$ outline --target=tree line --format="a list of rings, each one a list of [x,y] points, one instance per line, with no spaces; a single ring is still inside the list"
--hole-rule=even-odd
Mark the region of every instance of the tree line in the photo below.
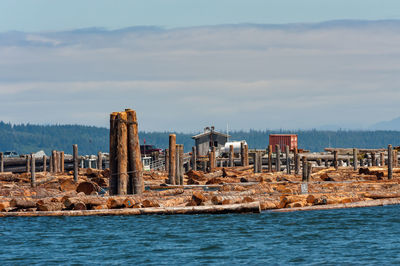
[[[65,151],[67,153],[72,153],[72,144],[78,144],[80,154],[97,154],[98,151],[108,152],[109,147],[109,130],[105,128],[90,126],[74,125],[41,125],[23,124],[15,125],[8,123],[0,122],[0,151],[14,151],[23,154],[44,150],[49,155],[53,149]],[[380,148],[385,147],[389,144],[396,146],[400,146],[400,131],[364,131],[344,130],[332,131],[310,130],[252,130],[246,131],[236,131],[230,132],[230,140],[246,140],[250,148],[262,149],[267,147],[270,134],[298,134],[299,147],[313,152],[322,151],[327,147],[346,147],[369,148]],[[140,132],[139,135],[141,143],[151,144],[163,149],[168,148],[168,139],[170,132]],[[192,134],[186,133],[172,132],[177,135],[177,143],[183,144],[187,153],[195,143],[191,136],[198,134],[196,132]]]

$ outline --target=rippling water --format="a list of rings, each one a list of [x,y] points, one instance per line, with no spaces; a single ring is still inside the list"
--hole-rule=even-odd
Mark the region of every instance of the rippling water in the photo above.
[[[400,264],[400,206],[285,213],[277,213],[265,212],[260,214],[147,216],[115,217],[30,217],[4,218],[0,219],[0,259],[2,265],[11,264],[19,265],[24,264],[128,264],[275,264],[387,264],[391,263]]]

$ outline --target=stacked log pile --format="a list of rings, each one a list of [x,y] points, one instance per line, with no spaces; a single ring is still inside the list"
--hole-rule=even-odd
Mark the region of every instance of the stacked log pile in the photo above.
[[[215,168],[210,172],[205,172],[192,170],[186,173],[183,180],[184,185],[174,185],[168,184],[168,173],[154,171],[143,173],[144,180],[148,187],[156,186],[160,190],[149,189],[140,194],[112,195],[109,191],[112,176],[109,169],[102,170],[94,169],[79,169],[78,182],[73,181],[73,172],[55,174],[40,172],[36,173],[37,187],[30,187],[30,173],[18,174],[4,173],[0,174],[0,210],[4,216],[17,215],[25,216],[30,215],[52,215],[56,212],[60,215],[76,215],[80,213],[84,215],[110,215],[162,213],[194,213],[203,212],[210,213],[255,211],[256,205],[262,210],[272,210],[283,209],[300,210],[320,208],[328,208],[325,206],[360,206],[386,203],[393,204],[400,200],[400,168],[393,168],[393,179],[388,179],[387,168],[383,167],[360,168],[356,171],[351,167],[335,169],[334,167],[321,170],[315,170],[310,175],[308,186],[308,193],[302,194],[302,176],[280,172],[266,172],[254,173],[254,166]]]

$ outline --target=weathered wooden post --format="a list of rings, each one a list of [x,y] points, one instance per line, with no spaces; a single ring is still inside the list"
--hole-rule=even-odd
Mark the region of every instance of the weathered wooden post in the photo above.
[[[261,173],[262,173],[262,169],[263,169],[262,167],[263,163],[262,159],[263,157],[263,153],[261,151],[257,152],[259,153],[258,159],[259,161],[258,165],[259,169],[258,172]]]
[[[376,153],[374,152],[371,153],[372,166],[376,166]]]
[[[170,134],[169,137],[169,173],[168,178],[169,184],[174,185],[175,183],[176,164],[176,135],[174,134]]]
[[[169,149],[165,149],[165,153],[164,154],[165,158],[164,159],[165,169],[166,173],[169,173]]]
[[[337,171],[338,169],[338,152],[339,151],[335,150],[333,152],[334,157],[333,161],[334,167]]]
[[[31,171],[31,187],[36,187],[36,180],[35,171],[36,173],[35,164],[35,157],[33,153],[31,153],[30,158],[31,156],[31,161],[30,159],[31,165],[30,169]]]
[[[276,172],[280,172],[281,168],[280,161],[280,148],[279,144],[276,144],[275,149],[276,147]]]
[[[257,151],[254,153],[253,154],[253,167],[254,173],[258,173],[258,165],[259,161],[258,159],[259,155]]]
[[[249,160],[248,149],[248,145],[244,145],[244,153],[245,157],[244,160],[245,166],[249,166]]]
[[[209,163],[210,171],[212,171],[215,167],[215,147],[211,147],[211,151],[209,153]]]
[[[300,172],[301,160],[299,153],[296,153],[295,156],[295,173],[297,176]]]
[[[289,145],[286,145],[285,149],[286,157],[286,161],[287,173],[290,174],[291,174],[290,163],[290,152]]]
[[[392,179],[393,175],[393,150],[392,145],[389,144],[388,147],[388,179]]]
[[[128,168],[130,173],[129,177],[130,181],[129,183],[133,185],[132,192],[135,194],[142,194],[144,191],[143,168],[141,157],[138,126],[136,111],[130,109],[126,109],[128,128],[128,150],[129,154],[128,158],[129,162],[129,166]]]
[[[302,180],[303,182],[307,181],[307,177],[308,173],[307,174],[308,167],[307,160],[305,156],[303,156],[302,159],[302,169],[303,167],[302,171],[303,169],[302,174]]]
[[[61,173],[64,173],[65,169],[65,163],[64,165],[65,161],[65,156],[64,151],[61,151],[60,154],[60,169]]]
[[[29,155],[26,155],[26,172],[29,173],[30,172],[30,168],[31,160]]]
[[[119,112],[117,116],[117,149],[118,183],[118,195],[124,195],[128,194],[128,147],[127,142],[128,138],[127,117],[127,112]]]
[[[54,173],[53,162],[52,154],[51,156],[50,154],[49,161],[49,171],[50,173]]]
[[[175,180],[175,184],[173,185],[180,185],[180,173],[181,169],[180,164],[180,145],[178,144],[176,144],[176,167]]]
[[[195,171],[197,171],[197,150],[196,146],[193,146],[192,149],[192,169]]]
[[[212,153],[213,159],[214,167],[217,167],[216,154],[216,147],[214,146],[210,149],[212,149],[213,155]]]
[[[110,122],[109,145],[109,166],[110,170],[109,191],[109,195],[118,195],[118,179],[117,152],[116,148],[117,144],[117,112],[110,113]],[[76,177],[76,183],[78,175],[75,176],[75,169],[78,169],[78,147],[76,147],[76,155],[74,147],[74,181]]]
[[[309,182],[311,178],[312,170],[312,164],[313,163],[309,162],[307,164],[307,176],[306,181]]]
[[[241,141],[240,148],[240,152],[241,162],[241,166],[245,166],[245,157],[244,153],[245,151],[244,147],[244,143],[242,142]]]
[[[79,162],[78,155],[78,146],[79,145],[75,144],[73,146],[73,174],[74,182],[77,183],[78,181]],[[111,177],[113,176],[112,173],[111,171]],[[111,158],[110,156],[110,160],[111,162]],[[111,186],[111,181],[110,184]],[[112,178],[111,179],[112,182]],[[111,163],[110,164],[111,166]]]
[[[357,171],[358,169],[358,150],[355,148],[353,148],[353,167],[354,171]]]
[[[43,172],[47,172],[47,156],[45,155],[43,155]]]
[[[384,152],[381,152],[380,155],[380,162],[382,167],[385,166],[385,157]]]
[[[230,167],[234,167],[234,146],[232,145],[230,145],[229,152],[229,165]]]
[[[102,170],[102,166],[103,162],[102,157],[102,152],[100,151],[98,152],[97,161],[97,169]]]
[[[52,150],[52,157],[51,155],[52,159],[53,173],[57,173],[57,169],[56,158],[57,160],[56,151],[54,150]]]
[[[0,172],[4,172],[4,156],[3,152],[0,152]]]
[[[272,172],[272,145],[269,145],[268,148],[268,172]]]
[[[398,151],[396,150],[393,151],[394,155],[393,162],[393,167],[397,167],[398,165]]]
[[[184,146],[185,145],[181,144],[179,146],[179,165],[180,169],[179,174],[179,185],[184,185],[184,177],[183,179],[184,173]]]

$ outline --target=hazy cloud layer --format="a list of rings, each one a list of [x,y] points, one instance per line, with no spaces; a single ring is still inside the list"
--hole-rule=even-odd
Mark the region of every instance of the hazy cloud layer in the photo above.
[[[166,30],[155,27],[135,27],[113,31],[98,29],[88,29],[64,32],[30,33],[12,32],[0,34],[0,120],[15,122],[52,123],[81,123],[104,126],[108,125],[108,113],[129,107],[138,110],[141,130],[165,130],[194,131],[211,124],[224,129],[227,123],[234,129],[263,128],[309,128],[327,125],[340,125],[344,127],[364,127],[382,120],[389,120],[399,115],[397,106],[400,99],[400,21],[365,22],[361,21],[342,21],[315,24],[266,25],[229,25]]]

